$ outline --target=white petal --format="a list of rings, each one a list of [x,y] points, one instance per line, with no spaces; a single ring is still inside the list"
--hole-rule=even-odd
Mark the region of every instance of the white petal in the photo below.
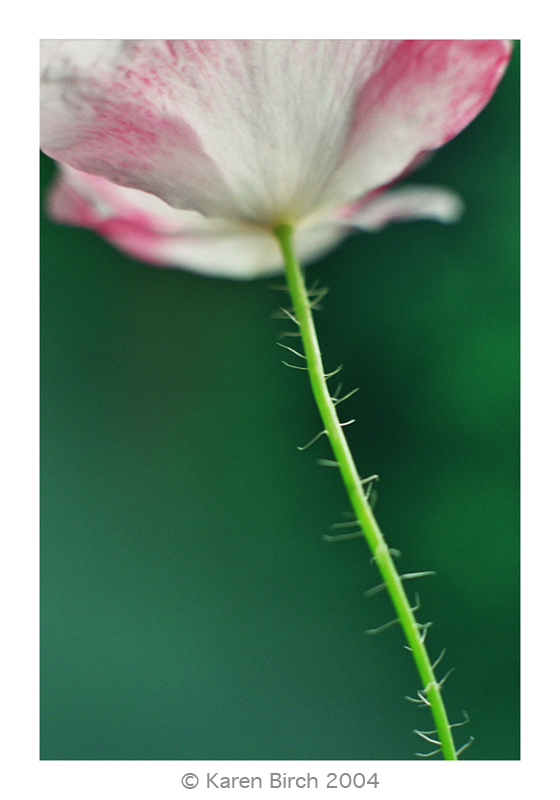
[[[387,190],[376,195],[368,202],[364,204],[359,203],[353,208],[340,210],[336,218],[344,221],[347,225],[367,231],[377,231],[392,222],[410,221],[417,219],[430,219],[445,223],[457,222],[463,213],[464,205],[460,197],[449,189],[442,187],[409,185]]]

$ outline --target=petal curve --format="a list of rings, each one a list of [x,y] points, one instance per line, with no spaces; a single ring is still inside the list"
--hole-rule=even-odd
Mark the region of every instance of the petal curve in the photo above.
[[[156,265],[185,268],[216,277],[250,279],[276,274],[282,271],[282,259],[276,240],[268,230],[243,222],[215,218],[209,219],[196,212],[174,209],[153,195],[115,185],[102,177],[81,172],[70,167],[63,167],[47,201],[50,215],[58,222],[92,229],[131,257]],[[309,228],[303,228],[295,232],[295,244],[299,257],[305,262],[317,259],[344,238],[348,232],[337,219]]]
[[[427,219],[449,224],[457,222],[461,217],[464,210],[464,203],[456,193],[444,187],[413,185],[405,185],[383,191],[366,201],[357,203],[353,207],[341,209],[336,217],[344,221],[346,225],[366,231],[374,232],[380,230],[390,223]]]
[[[357,103],[353,125],[337,175],[332,179],[339,196],[361,197],[367,191],[393,181],[422,153],[440,147],[464,129],[489,101],[505,70],[511,54],[512,44],[509,40],[410,40],[401,42],[389,53],[381,68],[372,74]]]

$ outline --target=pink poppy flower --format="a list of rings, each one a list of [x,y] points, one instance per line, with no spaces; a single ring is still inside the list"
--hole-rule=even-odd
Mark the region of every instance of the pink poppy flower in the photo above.
[[[448,223],[459,216],[462,202],[449,190],[431,187],[385,188],[411,170],[426,153],[443,145],[467,126],[489,100],[508,63],[512,44],[504,40],[265,41],[47,40],[42,45],[42,149],[64,166],[50,199],[51,214],[59,221],[91,228],[134,257],[157,264],[181,266],[215,275],[244,278],[256,277],[281,270],[282,259],[272,231],[281,222],[295,226],[295,248],[302,261],[316,259],[355,229],[378,230],[390,221],[430,217]]]

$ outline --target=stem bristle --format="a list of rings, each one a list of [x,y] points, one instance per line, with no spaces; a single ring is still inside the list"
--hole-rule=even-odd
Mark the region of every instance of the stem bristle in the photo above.
[[[332,398],[326,382],[343,368],[341,364],[334,372],[325,373],[312,315],[327,292],[325,288],[317,288],[317,283],[306,289],[303,273],[295,256],[292,243],[293,228],[283,223],[274,230],[284,259],[286,279],[293,305],[293,313],[282,309],[283,316],[292,320],[299,328],[307,366],[296,368],[308,370],[312,391],[325,428],[300,450],[306,449],[324,434],[328,435],[331,446],[356,517],[356,524],[360,524],[360,531],[327,538],[331,540],[352,538],[363,535],[367,542],[397,614],[395,619],[365,633],[372,636],[400,623],[417,667],[424,688],[418,691],[419,700],[407,699],[430,707],[441,746],[434,753],[416,754],[424,758],[441,751],[445,760],[457,760],[457,754],[451,729],[441,694],[441,688],[449,673],[438,683],[424,643],[428,629],[433,623],[418,623],[414,615],[420,606],[419,595],[415,594],[415,607],[411,606],[403,587],[403,577],[399,575],[392,557],[396,553],[387,546],[382,532],[374,516],[369,500],[372,487],[377,475],[361,480],[342,428],[355,420],[340,423],[336,409],[337,404],[352,394],[338,400],[339,387]],[[410,576],[418,577],[426,573],[409,573]]]

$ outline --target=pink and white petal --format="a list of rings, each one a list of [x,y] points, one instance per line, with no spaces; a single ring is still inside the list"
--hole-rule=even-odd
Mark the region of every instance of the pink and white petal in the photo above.
[[[333,176],[332,191],[343,197],[359,197],[372,188],[384,185],[394,180],[422,153],[440,147],[466,127],[489,101],[506,68],[513,44],[505,40],[410,40],[395,43],[395,47],[388,51],[379,69],[372,73],[357,102],[353,124],[337,174]]]
[[[114,40],[55,40],[42,42],[42,67],[41,138],[44,152],[61,162],[83,171],[103,176],[117,184],[153,193],[179,208],[190,208],[209,214],[232,198],[218,168],[206,154],[198,136],[181,113],[173,97],[178,93],[177,79],[169,68],[160,76],[156,59],[135,69],[143,47],[132,41]]]
[[[215,218],[209,219],[196,212],[184,211],[172,208],[155,196],[136,190],[118,186],[103,178],[64,167],[49,197],[49,212],[56,221],[92,229],[132,257],[157,265],[181,267],[217,277],[248,279],[274,274],[282,271],[282,261],[277,241],[268,230],[243,222]],[[305,261],[317,258],[337,244],[347,233],[336,220],[328,224],[295,232],[295,245],[300,258]]]
[[[464,210],[464,203],[456,193],[443,187],[409,185],[387,190],[376,194],[364,204],[358,203],[353,206],[340,209],[334,218],[349,226],[368,231],[378,231],[390,223],[423,219],[429,219],[445,223],[454,223],[460,219]]]
[[[120,186],[98,175],[89,174],[65,165],[59,165],[58,183],[73,190],[82,200],[86,200],[91,210],[100,219],[117,216],[134,221],[140,226],[152,228],[161,233],[172,233],[181,231],[186,227],[211,227],[212,222],[197,212],[180,210],[170,206],[155,195],[135,189]],[[79,225],[79,220],[68,219],[77,211],[70,205],[60,207],[60,212],[67,216],[66,221]],[[51,197],[51,211],[56,211],[53,207]]]
[[[91,42],[69,41],[44,43],[43,88],[43,149],[51,156],[82,171],[99,174],[118,184],[155,194],[176,208],[197,210],[205,215],[249,220],[268,227],[280,221],[296,222],[321,207],[364,194],[353,187],[351,195],[335,196],[328,190],[352,129],[356,103],[372,78],[382,70],[400,43],[391,41],[293,41],[271,40],[231,41],[164,41],[156,40]],[[375,147],[369,157],[376,159]]]

